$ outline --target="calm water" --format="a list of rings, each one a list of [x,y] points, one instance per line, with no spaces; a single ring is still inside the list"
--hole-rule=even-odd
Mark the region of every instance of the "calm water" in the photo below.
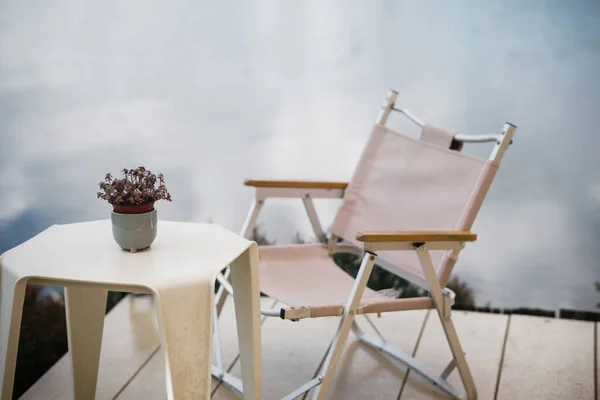
[[[95,197],[97,182],[107,173],[142,164],[165,175],[174,203],[159,203],[159,218],[187,221],[213,221],[238,232],[253,195],[242,183],[246,177],[346,180],[350,175],[388,88],[399,90],[399,103],[426,120],[464,132],[497,132],[507,120],[519,126],[515,138],[474,228],[481,239],[464,252],[455,271],[475,288],[478,303],[506,307],[519,306],[594,309],[600,295],[594,291],[594,280],[600,280],[600,129],[600,8],[596,1],[493,1],[245,2],[62,0],[51,2],[11,0],[0,2],[0,251],[17,244],[55,223],[108,218],[110,207]],[[269,237],[285,243],[298,231],[308,236],[311,230],[299,201],[271,201],[260,218]],[[339,203],[328,201],[317,204],[326,227]],[[469,145],[464,151],[482,155],[490,151],[490,145]],[[409,125],[398,116],[391,126],[406,130]]]

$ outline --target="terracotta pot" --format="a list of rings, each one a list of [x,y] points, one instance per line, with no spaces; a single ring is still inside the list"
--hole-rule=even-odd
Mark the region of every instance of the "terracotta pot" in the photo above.
[[[149,203],[141,204],[113,204],[113,209],[115,213],[124,214],[137,214],[146,213],[154,210],[154,202]]]

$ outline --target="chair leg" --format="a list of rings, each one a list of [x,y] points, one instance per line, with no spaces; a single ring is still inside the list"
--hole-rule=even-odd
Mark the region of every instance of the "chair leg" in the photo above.
[[[225,371],[222,362],[222,357],[223,349],[220,342],[218,320],[225,304],[226,299],[229,294],[221,284],[215,296],[214,335],[214,348],[216,364],[212,366],[212,375],[219,380],[238,392],[242,396],[242,381]],[[251,206],[241,230],[241,235],[248,239],[250,239],[256,224],[258,216],[264,203],[264,200],[255,200]],[[231,274],[231,265],[221,272],[224,278],[231,283],[232,279]]]
[[[452,320],[450,316],[447,318],[443,318],[440,314],[440,319],[457,367],[465,390],[467,395],[467,399],[472,400],[477,400],[477,392],[473,377],[471,373],[463,350],[461,345]]]
[[[449,307],[446,310],[445,303],[445,299],[430,256],[426,245],[422,245],[416,248],[416,252],[429,285],[430,293],[436,310],[441,322],[452,353],[457,365],[461,379],[467,395],[467,399],[472,400],[477,400],[477,393],[473,378],[460,343],[450,315],[451,311]]]
[[[252,204],[249,210],[241,230],[241,235],[247,239],[251,239],[251,236],[256,225],[256,222],[263,205],[264,205],[264,200],[260,200],[254,199]],[[215,302],[217,310],[217,315],[220,316],[223,307],[228,294],[221,285],[215,297]],[[230,280],[230,275],[231,271],[229,267],[222,273],[226,280]]]
[[[213,377],[221,382],[234,391],[239,398],[243,398],[243,385],[242,380],[233,375],[228,373],[223,362],[223,349],[220,337],[220,332],[218,312],[216,305],[215,304],[213,316],[213,350],[214,354],[213,357],[215,361],[212,366],[211,372]]]
[[[218,311],[215,305],[213,315],[213,343],[214,357],[216,364],[216,369],[213,364],[213,371],[217,371],[217,378],[221,379],[222,374],[224,371],[224,367],[222,357],[222,351],[220,337],[220,333],[218,317]]]
[[[325,399],[327,392],[333,378],[335,370],[343,349],[350,330],[354,323],[356,311],[362,297],[375,262],[375,256],[367,252],[363,259],[360,269],[358,273],[339,325],[322,368],[318,377],[321,383],[316,389],[313,396],[313,400],[321,400]]]
[[[12,399],[15,374],[23,304],[25,298],[26,280],[18,280],[17,277],[13,276],[8,269],[0,270],[0,399]]]
[[[430,291],[453,357],[450,363],[442,373],[436,373],[410,355],[400,351],[389,345],[375,328],[379,338],[365,334],[355,320],[352,327],[354,333],[361,342],[371,347],[391,361],[398,361],[414,370],[444,392],[454,398],[473,400],[477,400],[477,390],[452,320],[449,309],[445,311],[444,304],[445,300],[430,257],[425,246],[421,246],[416,250],[430,287]],[[445,380],[455,367],[458,369],[465,392],[456,389]]]
[[[228,295],[228,293],[222,284],[217,291],[215,298],[215,307],[217,318],[221,313]],[[221,272],[226,280],[230,281],[230,266],[225,271]]]

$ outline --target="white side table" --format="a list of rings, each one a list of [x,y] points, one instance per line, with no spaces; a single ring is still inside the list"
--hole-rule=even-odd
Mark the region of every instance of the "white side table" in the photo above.
[[[161,346],[165,353],[167,394],[169,399],[210,399],[212,358],[214,290],[216,275],[230,264],[237,322],[244,393],[244,399],[260,399],[262,395],[262,374],[260,320],[260,296],[258,268],[258,247],[255,243],[215,225],[162,221],[158,221],[158,236],[150,249],[133,254],[119,248],[113,239],[110,220],[97,221],[53,226],[26,242],[4,253],[0,258],[0,385],[2,399],[11,399],[14,379],[23,302],[27,283],[65,286],[68,339],[75,400],[95,398],[107,294],[108,290],[154,294],[159,323]]]

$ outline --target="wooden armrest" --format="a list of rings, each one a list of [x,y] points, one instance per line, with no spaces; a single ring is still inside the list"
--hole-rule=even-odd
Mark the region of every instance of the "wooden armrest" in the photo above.
[[[367,231],[363,232],[358,232],[356,236],[356,240],[363,242],[457,242],[476,241],[477,235],[468,231],[384,231]]]
[[[313,189],[345,189],[348,184],[347,182],[331,181],[314,181],[292,180],[263,180],[247,179],[243,182],[246,186],[275,188],[290,188]]]

